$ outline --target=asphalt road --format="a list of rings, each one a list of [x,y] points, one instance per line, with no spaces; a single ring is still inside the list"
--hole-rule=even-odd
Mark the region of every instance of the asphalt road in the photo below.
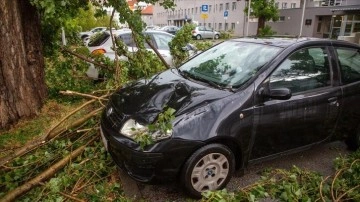
[[[333,162],[334,159],[339,156],[348,154],[350,152],[346,149],[346,145],[342,142],[338,141],[318,146],[308,150],[294,154],[279,157],[275,159],[251,165],[245,170],[244,176],[238,177],[234,176],[229,183],[226,188],[229,191],[235,191],[239,188],[249,185],[257,181],[260,177],[259,173],[267,168],[277,168],[288,169],[295,165],[300,168],[318,172],[325,176],[330,175],[334,173]],[[121,180],[124,186],[131,185],[132,188],[128,190],[124,190],[128,197],[136,196],[141,198],[144,201],[156,201],[160,202],[165,201],[175,201],[179,202],[184,201],[192,201],[181,189],[176,183],[160,185],[147,185],[136,183],[130,179],[121,175]]]

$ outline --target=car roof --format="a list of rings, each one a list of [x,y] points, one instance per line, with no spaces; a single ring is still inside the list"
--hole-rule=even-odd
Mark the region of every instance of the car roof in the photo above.
[[[357,45],[349,42],[336,40],[320,38],[308,37],[258,37],[245,37],[243,38],[232,39],[233,41],[237,41],[253,43],[276,46],[284,48],[291,46],[295,44],[301,44],[311,42],[326,42],[339,44],[350,45]]]
[[[119,30],[114,30],[113,29],[112,34],[118,35],[119,34],[124,34],[133,32],[129,29],[123,29]],[[173,36],[173,35],[167,32],[159,30],[145,30],[144,33],[159,33]],[[110,31],[108,30],[104,31],[110,34]]]

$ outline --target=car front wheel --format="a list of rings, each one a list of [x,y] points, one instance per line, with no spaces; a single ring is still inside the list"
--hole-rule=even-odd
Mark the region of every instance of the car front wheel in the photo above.
[[[186,162],[183,168],[181,176],[181,180],[184,187],[188,194],[195,197],[201,197],[201,193],[205,191],[218,190],[224,188],[229,181],[235,169],[235,161],[234,155],[230,149],[226,146],[221,144],[209,144],[197,150]]]
[[[198,40],[202,39],[201,35],[199,33],[196,37],[197,41]]]
[[[221,38],[220,37],[217,33],[214,38],[217,39]]]

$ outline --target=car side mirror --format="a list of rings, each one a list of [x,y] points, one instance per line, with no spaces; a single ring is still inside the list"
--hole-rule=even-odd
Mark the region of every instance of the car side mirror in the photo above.
[[[259,94],[263,96],[264,97],[273,99],[278,100],[287,100],[291,98],[292,94],[290,89],[286,88],[281,88],[271,89],[268,91],[267,92],[262,88],[261,90],[260,88]]]

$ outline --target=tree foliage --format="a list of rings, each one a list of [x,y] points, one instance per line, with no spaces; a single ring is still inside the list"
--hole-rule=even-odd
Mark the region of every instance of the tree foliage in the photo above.
[[[251,3],[251,15],[256,17],[259,19],[258,22],[257,35],[259,35],[260,31],[260,29],[264,29],[265,25],[265,22],[269,20],[277,21],[279,17],[279,12],[276,6],[275,5],[275,0],[252,0]],[[248,12],[248,8],[247,6],[244,10],[245,14],[246,13]]]

